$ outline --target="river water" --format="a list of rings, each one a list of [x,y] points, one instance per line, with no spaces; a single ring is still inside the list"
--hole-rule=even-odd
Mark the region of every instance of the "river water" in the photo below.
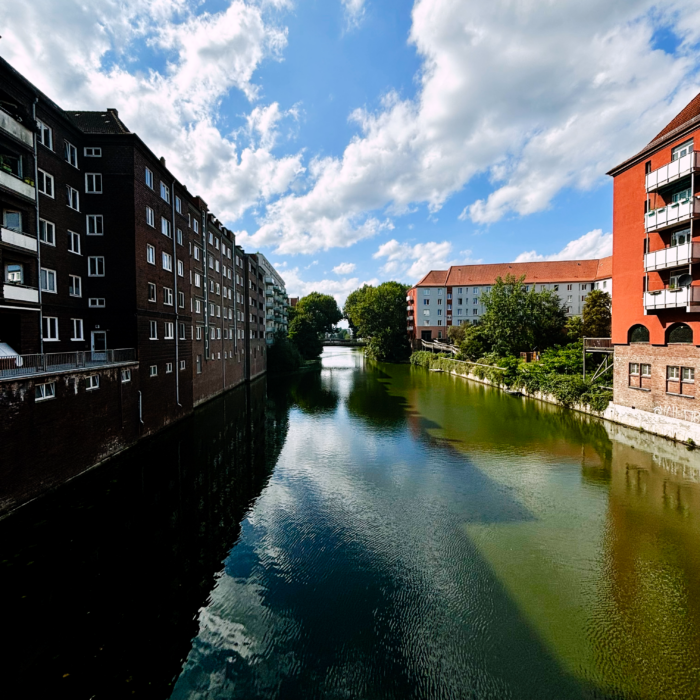
[[[5,649],[1,656],[4,686],[17,688],[13,697],[228,699],[285,698],[625,699],[700,698],[700,454],[663,440],[423,368],[371,363],[354,349],[327,348],[320,372],[256,383],[205,405],[191,418],[0,522],[0,597]]]

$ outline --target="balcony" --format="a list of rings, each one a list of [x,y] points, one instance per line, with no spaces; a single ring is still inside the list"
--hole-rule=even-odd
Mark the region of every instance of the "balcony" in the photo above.
[[[644,294],[644,305],[645,311],[652,311],[670,308],[681,308],[685,307],[687,311],[690,311],[690,307],[700,304],[700,287],[691,287],[671,289],[667,288],[662,290],[646,292]]]
[[[700,214],[700,199],[693,197],[649,212],[645,217],[645,231],[661,230],[691,220]]]
[[[688,264],[692,262],[700,259],[700,243],[694,242],[690,242],[685,244],[671,247],[649,253],[645,255],[645,270],[650,271],[666,269]]]
[[[2,286],[4,301],[14,301],[34,303],[39,303],[39,294],[38,289],[21,285],[5,283]]]
[[[23,233],[2,227],[0,230],[0,240],[1,242],[21,249],[28,252],[35,253],[37,252],[37,242],[36,238],[31,237]]]
[[[33,181],[27,178],[32,184],[23,180],[11,173],[3,169],[0,169],[0,186],[20,195],[33,202],[35,201],[35,188],[33,185]]]
[[[35,376],[70,371],[95,369],[107,366],[136,362],[136,349],[114,349],[95,352],[73,352],[42,354],[8,356],[0,358],[0,380]]]
[[[646,175],[646,188],[647,192],[653,192],[684,177],[688,176],[694,171],[700,169],[700,151],[691,151],[690,153]]]
[[[21,124],[8,113],[0,109],[0,129],[10,135],[30,148],[33,148],[33,135],[32,131]]]

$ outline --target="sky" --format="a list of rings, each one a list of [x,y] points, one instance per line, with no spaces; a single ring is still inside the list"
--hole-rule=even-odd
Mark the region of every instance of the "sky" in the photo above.
[[[430,270],[478,262],[591,258],[612,253],[612,182],[606,171],[644,147],[700,90],[700,4],[695,0],[556,0],[403,0],[57,0],[4,0],[0,5],[0,55],[67,110],[116,108],[129,129],[137,133],[192,192],[200,195],[248,252],[261,251],[279,270],[292,297],[315,291],[333,294],[340,303],[356,287],[393,279],[412,284]]]

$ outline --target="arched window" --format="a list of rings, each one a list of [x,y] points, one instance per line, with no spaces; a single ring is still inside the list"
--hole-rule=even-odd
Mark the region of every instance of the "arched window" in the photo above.
[[[667,343],[687,343],[689,344],[693,342],[693,333],[691,328],[687,324],[679,323],[670,327],[670,328],[667,332]]]
[[[644,325],[638,324],[631,327],[629,331],[629,343],[649,343],[649,331]]]

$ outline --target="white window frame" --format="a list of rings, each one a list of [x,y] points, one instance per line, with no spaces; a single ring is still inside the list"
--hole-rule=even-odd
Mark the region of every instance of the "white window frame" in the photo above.
[[[183,291],[178,291],[178,307],[181,308],[185,308],[185,296]]]
[[[147,262],[150,264],[155,265],[155,256],[155,247],[149,244],[147,244]]]
[[[44,401],[55,398],[55,382],[46,382],[44,383],[35,385],[35,402],[39,402]]]
[[[146,224],[152,227],[155,228],[155,214],[154,210],[150,207],[146,205]]]
[[[172,239],[172,230],[171,221],[166,218],[161,216],[161,225],[160,229],[162,234]]]
[[[164,270],[172,272],[172,255],[162,250],[162,267]]]
[[[122,368],[121,371],[121,383],[127,383],[131,382],[131,369],[129,368]]]
[[[52,128],[47,125],[41,120],[37,119],[37,124],[39,128],[39,134],[37,138],[37,141],[49,149],[53,151],[53,132]],[[46,135],[48,132],[48,139],[46,139]]]
[[[73,318],[71,319],[73,331],[71,341],[84,341],[84,326],[83,319],[79,318]]]
[[[91,391],[96,390],[100,388],[100,374],[94,374],[86,377],[86,391]]]
[[[88,306],[91,308],[105,308],[106,304],[105,298],[88,298]]]
[[[55,247],[55,224],[47,220],[40,218],[39,237],[41,243]],[[50,241],[47,235],[50,230]]]
[[[80,211],[79,204],[79,191],[69,185],[66,185],[67,201],[67,206],[72,209],[76,211]]]
[[[174,323],[165,321],[164,324],[164,339],[167,340],[171,339],[175,339]]]
[[[68,252],[78,255],[82,255],[82,247],[81,245],[80,234],[71,230],[68,230]]]
[[[157,302],[157,287],[155,283],[149,282],[147,288],[148,292],[147,301],[150,302]]]
[[[37,187],[39,192],[52,199],[55,197],[55,181],[53,176],[47,172],[41,169],[38,169],[38,178]],[[42,186],[42,181],[43,183],[43,189]]]
[[[144,179],[146,186],[153,190],[153,186],[154,182],[153,173],[147,166],[145,170],[144,176],[145,180]]]
[[[60,341],[59,334],[58,317],[47,316],[43,316],[42,321],[42,337],[45,342],[56,342]]]
[[[173,363],[171,362],[166,362],[166,374],[168,373],[172,373],[173,371]]]
[[[40,270],[40,287],[42,292],[57,294],[57,278],[56,271],[51,269],[42,267]],[[53,289],[50,288],[49,284],[49,280],[53,280]],[[44,280],[46,280],[46,286],[44,286]]]
[[[69,285],[69,296],[81,298],[82,296],[82,278],[79,276],[70,274],[69,277],[70,282]],[[76,289],[76,280],[77,282],[77,289],[78,293],[75,293]]]
[[[101,147],[84,147],[84,157],[88,157],[97,158],[102,156],[102,151]]]
[[[105,277],[105,260],[104,256],[88,256],[88,277]]]
[[[175,207],[177,212],[181,214],[182,214],[182,201],[180,197],[176,195],[175,200]]]
[[[77,169],[78,167],[78,163],[77,148],[73,144],[66,140],[64,140],[64,157],[65,161]]]
[[[169,187],[162,181],[160,181],[160,196],[165,202],[170,203],[171,200]]]
[[[86,216],[86,234],[89,236],[102,236],[104,232],[104,226],[103,215],[99,214],[91,214]]]
[[[183,261],[179,260],[177,260],[177,272],[178,276],[183,277],[184,277],[184,265]]]
[[[149,377],[154,377],[158,375],[157,366],[158,365],[151,365],[149,368]]]
[[[199,248],[200,247],[196,246],[194,248],[194,258],[195,260],[199,260],[200,258]]]
[[[186,369],[186,360],[182,359],[184,360],[180,360],[180,370],[182,371]]]
[[[85,190],[86,194],[99,194],[103,193],[102,184],[102,173],[85,173]]]
[[[163,287],[163,294],[164,302],[163,300],[164,305],[173,306],[173,292],[172,288]]]
[[[157,321],[151,320],[149,322],[149,340],[158,340],[158,334]]]

